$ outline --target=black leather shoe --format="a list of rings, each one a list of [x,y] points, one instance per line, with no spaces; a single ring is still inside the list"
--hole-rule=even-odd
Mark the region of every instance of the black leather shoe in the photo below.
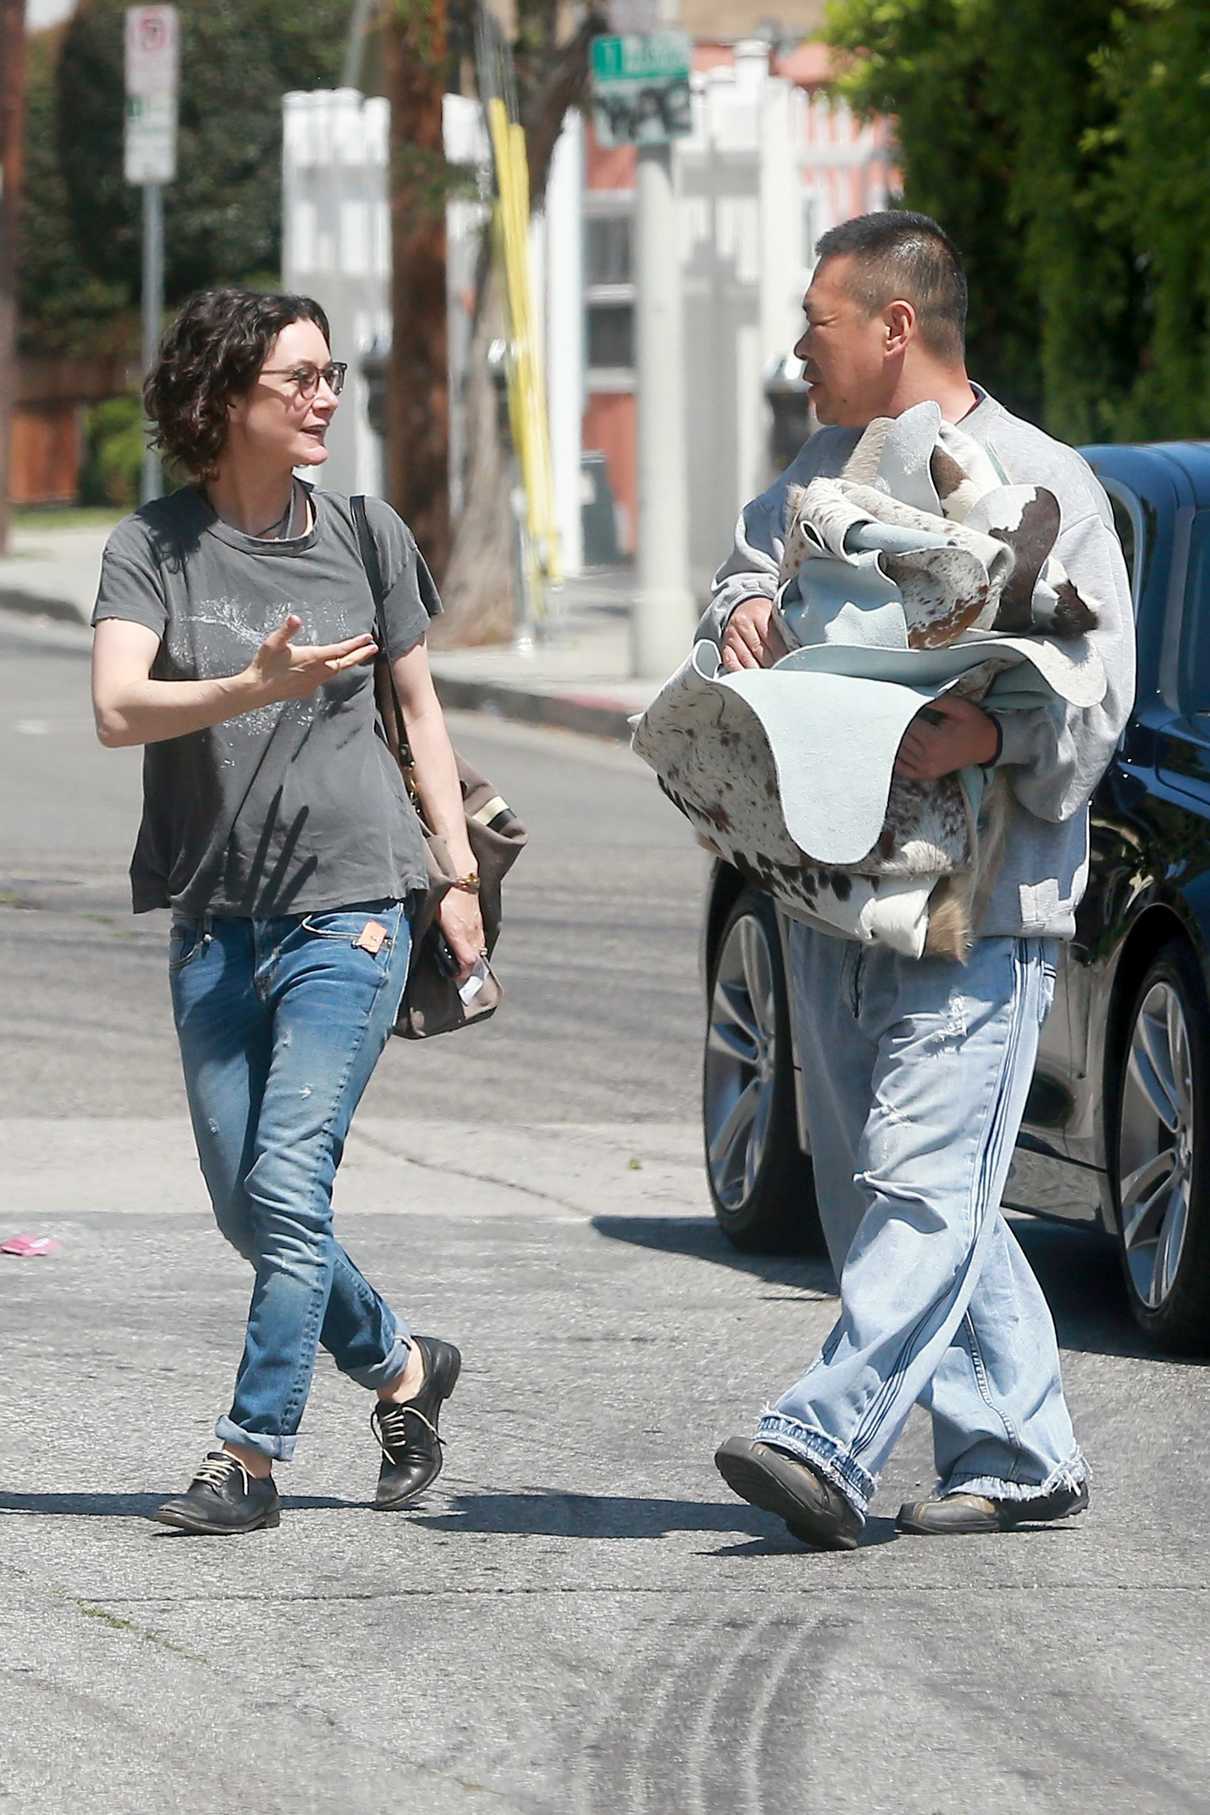
[[[253,1478],[236,1456],[222,1450],[208,1453],[186,1493],[161,1505],[152,1516],[159,1522],[195,1534],[223,1535],[277,1528],[280,1522],[280,1501],[272,1477]]]
[[[377,1510],[391,1510],[410,1503],[439,1477],[443,1463],[442,1444],[438,1428],[441,1405],[452,1394],[461,1369],[461,1354],[456,1347],[439,1339],[416,1336],[415,1340],[424,1364],[424,1378],[420,1391],[405,1403],[379,1401],[371,1413],[371,1426],[383,1452],[375,1500]]]
[[[1089,1490],[1086,1480],[1077,1487],[1059,1487],[1048,1495],[1024,1500],[999,1500],[972,1494],[958,1493],[901,1506],[895,1528],[902,1533],[918,1535],[949,1535],[982,1534],[1055,1521],[1082,1513],[1089,1505]]]
[[[855,1549],[863,1522],[842,1492],[810,1465],[760,1441],[734,1437],[723,1443],[715,1454],[715,1463],[727,1484],[739,1497],[783,1519],[793,1535],[806,1543],[825,1549]]]

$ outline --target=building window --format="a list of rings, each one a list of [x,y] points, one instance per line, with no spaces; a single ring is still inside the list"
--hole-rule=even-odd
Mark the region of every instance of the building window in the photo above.
[[[632,219],[628,213],[587,218],[585,252],[587,287],[629,285],[633,283],[632,260]]]
[[[608,206],[588,212],[585,222],[585,273],[586,345],[589,388],[599,391],[633,388],[635,357],[635,308],[632,201],[628,193],[610,197]]]
[[[635,362],[634,341],[634,310],[632,302],[589,303],[587,315],[587,360],[590,371],[603,369],[615,371],[632,370]]]

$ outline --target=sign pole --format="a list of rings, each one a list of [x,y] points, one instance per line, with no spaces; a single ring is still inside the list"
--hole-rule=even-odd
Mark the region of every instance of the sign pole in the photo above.
[[[662,677],[676,669],[688,653],[694,615],[689,580],[682,275],[678,217],[670,144],[639,145],[636,204],[637,450],[638,529],[637,592],[631,615],[631,663],[636,677]]]
[[[630,619],[631,671],[640,678],[662,677],[680,665],[688,650],[694,616],[689,570],[682,263],[671,141],[692,132],[691,40],[675,28],[676,0],[611,0],[615,35],[594,38],[591,49],[594,126],[602,144],[632,143],[639,149],[635,214],[638,538],[637,586]]]
[[[158,4],[128,7],[125,22],[126,118],[124,164],[125,181],[141,186],[143,229],[142,262],[142,372],[145,380],[156,360],[164,301],[163,185],[175,178],[176,164],[179,22],[175,6]],[[162,474],[159,456],[148,447],[143,454],[139,500],[144,504],[162,495]]]
[[[163,309],[164,274],[163,215],[163,191],[160,183],[148,182],[142,185],[143,207],[142,290],[142,371],[146,378],[156,360]],[[153,448],[147,447],[144,452],[139,502],[147,503],[162,494],[162,470],[159,456]]]

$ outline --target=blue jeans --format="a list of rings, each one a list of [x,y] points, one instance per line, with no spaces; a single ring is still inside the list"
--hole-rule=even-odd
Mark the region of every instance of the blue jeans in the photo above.
[[[367,1389],[385,1385],[405,1370],[411,1338],[332,1235],[332,1188],[352,1117],[386,1041],[400,1002],[409,960],[410,928],[402,902],[380,901],[333,912],[268,919],[224,918],[174,922],[170,939],[171,992],[198,1155],[220,1231],[256,1271],[232,1410],[215,1425],[216,1436],[283,1460],[291,1460],[314,1369],[317,1342],[322,1342],[341,1370]],[[386,934],[376,951],[354,943],[372,921]]]
[[[807,1373],[761,1417],[757,1436],[820,1467],[863,1515],[880,1473],[917,1399],[931,1411],[939,1489],[1022,1501],[1083,1480],[1086,1473],[1063,1396],[1054,1325],[1043,1294],[999,1207],[1054,985],[1054,942],[999,937],[978,940],[966,966],[938,958],[917,961],[794,924],[790,936],[790,966],[816,1188],[825,1237],[840,1284],[841,1315]]]

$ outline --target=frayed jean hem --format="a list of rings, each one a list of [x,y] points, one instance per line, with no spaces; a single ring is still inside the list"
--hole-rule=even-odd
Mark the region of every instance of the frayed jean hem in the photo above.
[[[345,1376],[356,1384],[369,1390],[377,1390],[398,1380],[406,1369],[412,1345],[410,1336],[398,1331],[390,1351],[384,1360],[367,1368],[341,1370]]]
[[[276,1436],[264,1433],[246,1432],[225,1415],[217,1420],[214,1429],[215,1436],[222,1442],[256,1450],[272,1460],[286,1462],[292,1461],[297,1441],[297,1435]]]
[[[985,1475],[955,1474],[936,1487],[936,1497],[946,1497],[957,1493],[972,1494],[995,1500],[1021,1502],[1046,1497],[1062,1489],[1077,1490],[1089,1480],[1089,1471],[1085,1458],[1078,1450],[1074,1456],[1058,1468],[1041,1484],[1004,1480]]]
[[[856,1513],[863,1519],[878,1483],[835,1440],[794,1418],[772,1411],[762,1415],[757,1427],[756,1440],[783,1450],[817,1469],[828,1481],[842,1492]]]

